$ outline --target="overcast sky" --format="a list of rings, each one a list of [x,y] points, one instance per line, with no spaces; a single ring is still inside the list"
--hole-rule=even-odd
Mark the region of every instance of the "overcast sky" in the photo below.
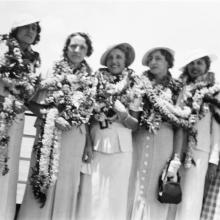
[[[156,46],[166,46],[171,48],[176,51],[176,65],[172,72],[175,76],[179,76],[178,68],[182,62],[182,58],[187,51],[191,49],[202,48],[216,54],[219,58],[212,66],[212,70],[216,72],[217,78],[220,80],[220,1],[195,1],[172,1],[156,0],[152,1],[124,0],[102,0],[56,1],[49,1],[45,0],[41,1],[6,1],[0,0],[0,33],[4,33],[8,32],[14,19],[21,13],[29,13],[40,18],[42,27],[41,42],[34,48],[41,53],[43,64],[43,71],[50,67],[53,61],[60,57],[64,42],[67,36],[73,32],[82,31],[87,33],[91,36],[94,47],[94,52],[92,56],[87,59],[94,70],[98,68],[100,57],[107,47],[113,44],[121,42],[128,42],[134,46],[136,53],[136,58],[132,67],[139,73],[145,69],[141,64],[141,60],[145,52],[149,49]]]

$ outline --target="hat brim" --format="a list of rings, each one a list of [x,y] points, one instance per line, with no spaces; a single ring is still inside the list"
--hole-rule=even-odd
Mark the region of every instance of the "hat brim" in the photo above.
[[[25,14],[20,14],[22,15],[18,16],[17,20],[12,24],[12,29],[13,29],[24,26],[40,22],[40,19],[37,17],[31,16],[33,15]]]
[[[129,60],[127,60],[127,66],[130,66],[133,62],[135,58],[135,53],[134,49],[130,44],[126,43],[119,43],[121,44],[117,44],[110,47],[105,51],[101,57],[100,61],[101,65],[106,66],[107,59],[110,52],[114,49],[120,46],[122,46],[126,47],[129,51],[130,57],[129,55]]]
[[[142,59],[142,65],[147,66],[148,66],[147,63],[148,57],[151,53],[155,51],[159,50],[163,49],[161,50],[166,50],[167,52],[171,54],[171,55],[173,58],[175,53],[174,50],[171,49],[167,47],[155,47],[147,51],[144,55]]]
[[[209,57],[209,58],[211,61],[212,62],[216,60],[217,60],[217,56],[214,54],[203,53],[203,54],[196,55],[191,57],[187,59],[186,60],[181,66],[179,69],[179,70],[183,71],[190,63],[196,60],[200,59],[204,57]]]

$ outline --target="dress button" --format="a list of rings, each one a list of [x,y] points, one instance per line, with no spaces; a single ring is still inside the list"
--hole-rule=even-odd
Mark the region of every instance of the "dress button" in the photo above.
[[[140,195],[143,195],[143,190],[141,190],[139,191]]]
[[[145,189],[144,188],[144,186],[142,185],[140,185],[140,189]],[[140,190],[140,191],[141,191],[142,190]]]
[[[145,138],[148,140],[151,138],[148,136]]]
[[[141,171],[144,173],[146,173],[146,170],[144,169]]]
[[[149,148],[149,145],[146,145],[146,148]]]
[[[145,177],[141,177],[142,180],[145,180]]]
[[[148,157],[148,154],[146,152],[145,157]]]
[[[144,164],[146,167],[148,163],[145,161]]]

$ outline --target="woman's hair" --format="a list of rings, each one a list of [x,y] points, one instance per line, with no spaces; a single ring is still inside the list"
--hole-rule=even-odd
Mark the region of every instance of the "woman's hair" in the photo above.
[[[174,58],[172,54],[166,50],[164,49],[157,49],[153,51],[148,55],[148,58],[146,63],[148,66],[149,62],[149,58],[151,55],[153,53],[157,51],[158,51],[164,56],[166,61],[167,61],[168,65],[168,69],[173,67],[174,63]]]
[[[118,49],[122,51],[125,55],[125,67],[128,67],[129,65],[129,60],[131,60],[131,54],[129,48],[123,45],[119,45],[113,48],[114,49]],[[107,62],[108,57],[106,60]]]
[[[33,43],[31,44],[33,45],[37,44],[40,40],[40,37],[41,27],[39,23],[40,22],[36,22],[37,26],[37,34]],[[9,37],[11,37],[16,38],[18,30],[20,27],[15,27],[17,28],[12,29],[10,33],[9,32]]]
[[[182,74],[180,76],[181,79],[185,78],[186,76],[187,78],[187,83],[193,80],[192,78],[191,80],[190,74],[189,74],[187,66],[189,65],[190,64],[186,65],[184,69]],[[206,65],[206,72],[208,72],[210,68],[211,62],[210,58],[208,57],[210,56],[205,56],[201,58],[198,59],[203,59]]]
[[[76,32],[71,34],[67,37],[67,38],[64,45],[63,52],[63,57],[66,58],[67,58],[67,49],[69,45],[72,38],[76,36],[80,36],[84,38],[87,46],[88,48],[86,56],[88,57],[92,54],[93,50],[92,42],[88,34],[81,32]]]

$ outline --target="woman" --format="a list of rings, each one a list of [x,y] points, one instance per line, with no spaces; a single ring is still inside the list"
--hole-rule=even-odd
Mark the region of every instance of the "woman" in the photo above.
[[[185,168],[181,168],[181,173],[182,179],[181,183],[182,187],[182,202],[178,205],[175,220],[183,220],[188,219],[199,220],[201,212],[203,197],[205,178],[209,162],[214,163],[214,158],[218,157],[218,152],[216,156],[216,147],[218,150],[219,142],[219,134],[218,130],[219,124],[219,117],[218,108],[220,107],[219,96],[220,87],[215,82],[215,78],[214,73],[208,71],[214,56],[210,55],[202,50],[197,50],[191,52],[185,64],[182,68],[183,72],[180,78],[184,84],[184,87],[182,97],[182,101],[183,105],[190,106],[192,113],[191,119],[193,120],[193,127],[197,132],[196,141],[192,141],[189,131],[187,134],[188,143],[184,147],[186,157],[184,162]]]
[[[179,82],[173,79],[169,70],[169,69],[173,67],[174,57],[174,52],[170,48],[162,47],[157,47],[146,52],[142,60],[142,64],[149,67],[149,70],[144,72],[140,79],[139,90],[142,96],[143,107],[140,113],[140,128],[135,132],[133,137],[134,147],[136,155],[136,168],[137,166],[136,175],[134,200],[130,218],[134,220],[141,219],[159,220],[166,219],[168,214],[169,204],[163,204],[158,201],[157,198],[158,185],[159,177],[163,170],[167,161],[172,159],[168,170],[168,177],[176,179],[176,173],[180,165],[180,153],[181,149],[182,133],[181,129],[174,134],[174,129],[184,125],[180,119],[185,117],[182,111],[175,111],[175,105],[181,86]]]
[[[24,113],[25,107],[24,105],[34,93],[36,88],[36,84],[39,75],[36,73],[36,69],[40,64],[39,54],[32,50],[31,46],[37,43],[40,39],[40,35],[41,29],[39,24],[39,20],[28,15],[24,16],[21,16],[14,24],[9,35],[4,35],[0,36],[0,97],[0,113],[1,111],[0,120],[0,162],[0,185],[1,189],[0,206],[0,219],[10,220],[14,219],[16,204],[16,193],[18,177],[19,157],[24,125]]]
[[[135,54],[133,47],[127,43],[120,43],[109,48],[101,57],[101,64],[107,67],[99,69],[97,73],[98,83],[96,101],[96,106],[93,120],[91,121],[90,132],[93,145],[93,159],[91,163],[91,173],[88,175],[84,174],[82,181],[81,192],[79,198],[79,206],[78,219],[100,219],[111,220],[109,219],[121,220],[126,219],[126,213],[128,194],[128,187],[132,158],[132,140],[131,131],[137,126],[137,120],[131,116],[127,108],[129,104],[129,93],[133,83],[134,83],[133,70],[128,68],[134,60]]]
[[[41,219],[48,220],[63,219],[67,220],[71,219],[75,219],[75,213],[76,201],[80,180],[80,172],[84,150],[88,161],[91,151],[87,133],[86,125],[92,112],[95,81],[91,74],[91,70],[84,58],[91,55],[93,50],[91,41],[88,35],[84,33],[78,32],[68,36],[64,46],[62,59],[55,63],[53,69],[52,76],[41,82],[41,87],[47,91],[45,95],[42,91],[41,96],[44,96],[43,102],[39,100],[42,105],[33,102],[29,105],[33,109],[38,106],[35,111],[42,120],[37,122],[37,136],[31,161],[31,166],[29,174],[28,183],[21,208],[19,214],[18,219]],[[43,117],[39,110],[45,107],[46,116]]]

